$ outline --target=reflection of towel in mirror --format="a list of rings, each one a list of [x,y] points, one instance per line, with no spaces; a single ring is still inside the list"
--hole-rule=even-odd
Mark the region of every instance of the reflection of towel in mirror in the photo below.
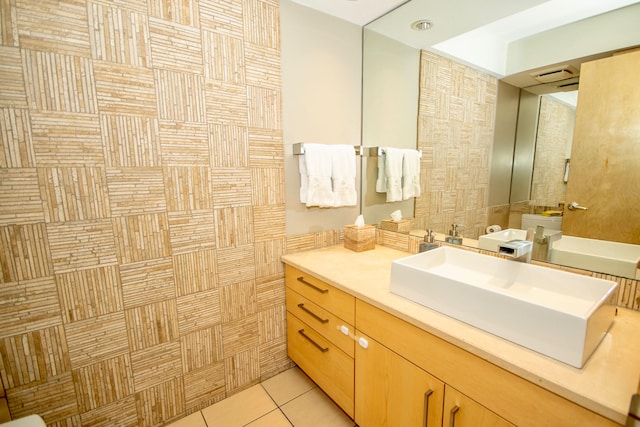
[[[332,145],[332,171],[331,175],[333,187],[334,199],[333,207],[346,206],[355,206],[357,203],[357,194],[355,185],[356,177],[356,159],[354,147],[349,145]]]
[[[332,188],[331,178],[332,158],[332,151],[330,146],[319,144],[311,144],[307,143],[304,145],[305,153],[304,155],[306,168],[308,176],[308,186],[306,206],[332,207],[334,204],[334,194]]]
[[[386,179],[387,187],[387,194],[386,201],[389,202],[402,201],[402,184],[403,162],[403,150],[389,147],[385,149],[386,153],[386,158],[385,169],[387,180]]]
[[[386,156],[384,152],[379,154],[378,159],[378,165],[376,185],[376,192],[383,193],[387,193],[387,185],[386,181],[387,179],[385,170]]]
[[[309,179],[306,167],[306,159],[304,155],[298,155],[299,165],[299,169],[301,182],[300,185],[300,192],[299,194],[300,202],[306,204],[307,200],[308,187]]]
[[[412,149],[405,149],[403,152],[403,158],[402,175],[403,179],[402,188],[402,199],[406,200],[413,197],[419,197],[421,193],[420,182],[420,152]]]

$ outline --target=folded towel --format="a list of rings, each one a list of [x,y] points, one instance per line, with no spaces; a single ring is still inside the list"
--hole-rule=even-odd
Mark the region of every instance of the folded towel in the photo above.
[[[383,193],[387,193],[387,184],[386,180],[387,180],[385,169],[386,160],[386,156],[384,152],[379,154],[378,159],[378,167],[376,185],[376,192]]]
[[[334,204],[334,194],[332,188],[331,176],[332,162],[332,151],[329,145],[315,144],[306,143],[304,146],[305,153],[304,155],[306,168],[308,176],[308,186],[306,206],[332,207]]]
[[[389,202],[402,201],[402,187],[403,159],[404,155],[403,150],[389,147],[390,148],[385,148],[386,156],[385,172],[387,179],[387,194],[386,201]]]
[[[357,203],[356,180],[356,159],[354,147],[349,145],[332,145],[332,180],[334,196],[334,207],[345,206],[355,206]]]
[[[308,188],[309,179],[306,166],[306,159],[304,155],[298,155],[299,165],[299,169],[301,181],[300,186],[300,195],[299,193],[300,202],[306,204],[307,200]]]
[[[421,193],[420,182],[420,152],[412,149],[403,149],[402,184],[402,199],[405,200],[415,197],[419,197]]]

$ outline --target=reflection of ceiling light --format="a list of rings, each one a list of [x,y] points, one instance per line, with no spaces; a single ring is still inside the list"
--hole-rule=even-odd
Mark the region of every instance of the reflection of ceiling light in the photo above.
[[[431,21],[422,19],[424,20],[418,20],[411,24],[411,28],[418,31],[424,31],[428,30],[433,27],[433,23]]]

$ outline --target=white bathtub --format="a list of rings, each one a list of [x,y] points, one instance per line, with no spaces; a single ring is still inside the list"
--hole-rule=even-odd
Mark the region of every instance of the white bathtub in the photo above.
[[[557,264],[630,278],[636,278],[640,262],[640,245],[629,244],[569,236],[564,236],[553,244],[550,256],[550,261]]]

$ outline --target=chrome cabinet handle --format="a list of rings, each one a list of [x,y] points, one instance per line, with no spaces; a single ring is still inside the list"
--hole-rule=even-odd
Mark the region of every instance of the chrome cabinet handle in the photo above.
[[[457,412],[458,412],[460,408],[457,405],[453,407],[450,412],[450,420],[449,427],[455,427],[455,416]]]
[[[297,332],[301,335],[313,345],[317,348],[323,353],[328,351],[330,349],[327,347],[323,347],[307,335],[304,333],[304,329],[301,329]]]
[[[584,206],[579,205],[578,203],[574,201],[569,204],[568,207],[569,210],[587,210],[588,208]]]
[[[307,282],[302,276],[297,278],[298,281],[308,286],[321,293],[328,293],[329,290],[327,289],[323,289],[314,285],[313,284],[308,282]]]
[[[304,307],[304,303],[300,303],[296,306],[320,322],[324,324],[330,321],[327,319],[322,318],[308,309],[309,308]]]
[[[430,397],[433,393],[433,389],[428,389],[424,394],[424,427],[428,427],[428,423],[429,403]]]

